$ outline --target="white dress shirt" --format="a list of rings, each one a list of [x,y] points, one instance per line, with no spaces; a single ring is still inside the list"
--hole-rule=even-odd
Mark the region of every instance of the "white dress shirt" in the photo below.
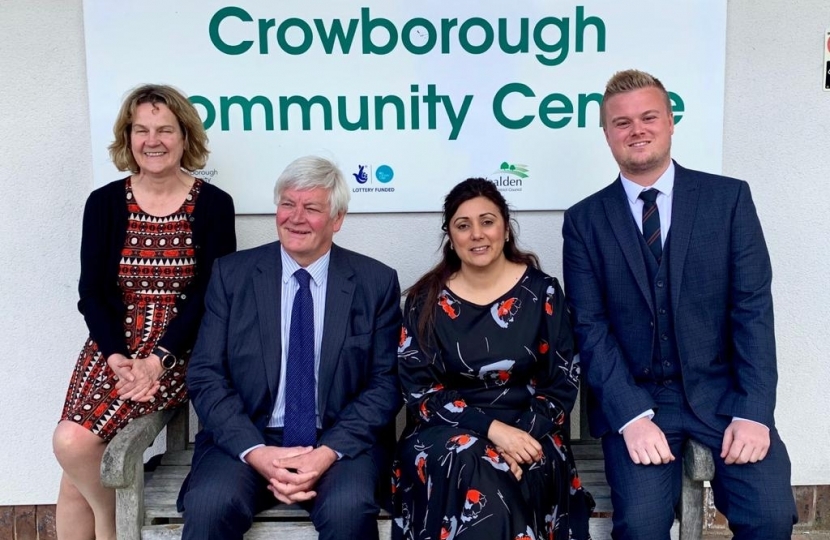
[[[281,286],[281,310],[280,317],[281,325],[279,329],[281,334],[280,375],[277,391],[277,399],[267,427],[280,428],[284,426],[285,410],[286,365],[289,344],[291,317],[294,299],[299,288],[299,284],[294,274],[301,266],[280,245],[282,267]],[[314,363],[315,381],[319,382],[319,370],[325,308],[325,302],[330,255],[330,250],[320,258],[304,269],[312,276],[309,284],[313,303],[314,327]],[[245,456],[253,450],[264,445],[256,445],[239,454],[240,460],[245,461]],[[315,385],[315,408],[318,404],[319,384]],[[320,411],[316,410],[318,430],[321,426]],[[339,459],[341,454],[337,452]]]
[[[661,246],[664,246],[670,229],[672,209],[672,204],[675,170],[674,163],[670,162],[669,166],[651,187],[644,187],[628,179],[621,173],[620,178],[627,197],[632,215],[641,233],[642,233],[642,216],[644,201],[638,197],[641,192],[651,189],[655,189],[659,192],[656,201],[660,219],[661,239]]]

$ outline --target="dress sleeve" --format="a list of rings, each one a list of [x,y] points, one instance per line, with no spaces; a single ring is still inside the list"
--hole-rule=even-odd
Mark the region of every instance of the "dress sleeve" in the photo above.
[[[547,277],[544,281],[542,312],[543,323],[539,341],[536,345],[536,352],[539,356],[539,368],[536,375],[531,381],[533,395],[530,407],[520,418],[519,426],[538,439],[566,425],[578,392],[579,374],[578,355],[576,355],[574,338],[564,294],[558,281],[554,278]]]
[[[447,375],[444,362],[438,345],[428,347],[418,341],[417,326],[421,309],[436,309],[431,303],[425,305],[425,299],[421,298],[416,301],[410,296],[405,303],[404,318],[398,350],[398,365],[404,400],[410,417],[418,423],[429,425],[445,425],[469,429],[486,436],[493,419],[477,408],[468,406],[465,401],[456,390],[446,387]]]

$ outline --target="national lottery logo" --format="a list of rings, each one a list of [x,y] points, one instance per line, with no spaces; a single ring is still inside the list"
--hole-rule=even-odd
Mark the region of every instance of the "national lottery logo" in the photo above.
[[[352,174],[357,182],[357,183],[361,184],[365,184],[368,180],[369,176],[366,170],[369,167],[366,165],[358,165],[358,171]]]

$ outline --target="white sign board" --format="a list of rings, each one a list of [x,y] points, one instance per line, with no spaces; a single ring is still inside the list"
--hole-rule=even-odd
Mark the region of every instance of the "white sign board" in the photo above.
[[[352,189],[351,212],[399,212],[440,211],[443,197],[455,183],[469,177],[485,177],[497,183],[513,207],[519,210],[563,209],[609,183],[617,172],[599,125],[599,104],[605,83],[614,72],[633,67],[660,77],[671,94],[677,122],[673,155],[683,164],[716,172],[721,169],[726,14],[725,0],[594,0],[590,2],[477,0],[473,2],[382,0],[282,0],[278,2],[145,0],[141,2],[84,1],[84,8],[95,186],[120,177],[106,154],[119,104],[130,89],[144,83],[172,84],[186,93],[202,116],[210,138],[211,160],[199,175],[233,194],[238,213],[273,213],[272,184],[287,163],[301,155],[318,154],[335,160],[344,171]]]

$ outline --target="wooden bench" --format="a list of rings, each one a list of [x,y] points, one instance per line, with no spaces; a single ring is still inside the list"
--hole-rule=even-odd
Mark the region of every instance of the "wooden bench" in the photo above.
[[[172,540],[181,538],[182,518],[175,505],[179,489],[190,467],[192,450],[188,449],[189,435],[189,409],[162,411],[134,420],[113,439],[104,454],[101,470],[102,484],[116,490],[117,540]],[[703,516],[703,482],[713,477],[714,465],[709,450],[692,440],[684,452],[684,474],[681,501],[678,510],[681,540],[700,540],[702,536]],[[245,536],[246,540],[259,540],[278,538],[282,540],[315,540],[317,535],[305,511],[295,506],[279,505],[256,516],[254,526]],[[596,498],[595,518],[609,518],[611,514],[610,490],[605,480],[603,452],[597,440],[574,441],[573,446],[583,484]],[[167,425],[167,449],[156,469],[145,474],[143,459],[144,452]],[[391,522],[389,514],[383,513],[379,520],[380,539],[391,538]]]
[[[189,408],[161,411],[133,420],[108,445],[102,460],[101,477],[104,486],[116,489],[116,524],[118,540],[172,540],[181,538],[183,518],[176,508],[176,501],[180,487],[189,471],[193,452],[189,444]],[[257,515],[251,530],[245,536],[246,540],[261,540],[279,538],[283,540],[316,540],[317,535],[306,511],[295,505],[279,505]],[[167,425],[167,449],[155,470],[144,472],[143,454]],[[380,538],[391,538],[391,520],[388,513],[382,512],[379,521]]]

